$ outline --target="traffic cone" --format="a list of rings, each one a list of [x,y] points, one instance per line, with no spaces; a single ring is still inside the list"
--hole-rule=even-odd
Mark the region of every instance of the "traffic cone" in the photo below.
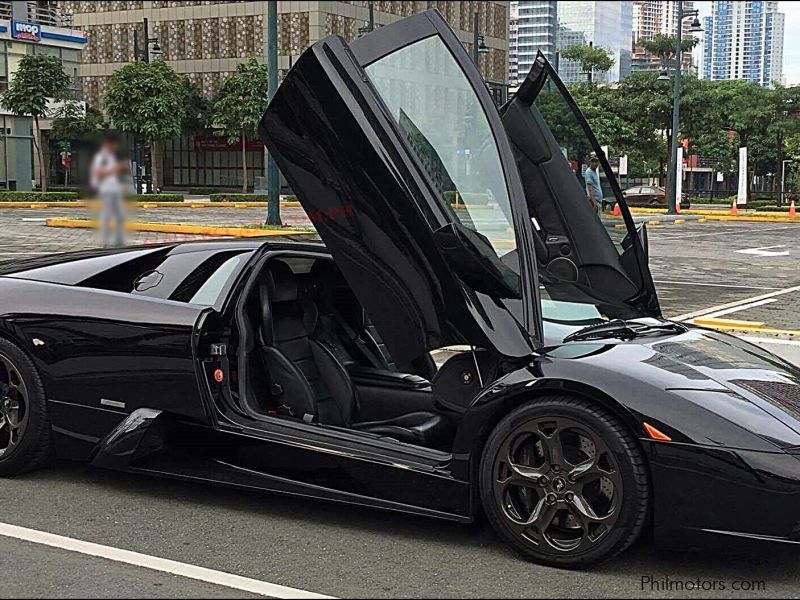
[[[796,217],[797,215],[796,211],[795,202],[796,201],[792,200],[789,210],[789,217]]]
[[[738,215],[737,199],[734,199],[732,205],[730,212],[730,214],[735,216]]]
[[[620,217],[621,215],[621,211],[620,207],[618,203],[615,203],[614,208],[612,214],[615,217]]]

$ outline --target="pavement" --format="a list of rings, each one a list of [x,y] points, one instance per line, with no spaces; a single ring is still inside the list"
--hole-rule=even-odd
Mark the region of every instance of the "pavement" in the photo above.
[[[125,475],[62,462],[46,470],[0,481],[0,564],[2,597],[246,597],[253,594],[242,587],[230,587],[229,574],[273,584],[275,597],[296,597],[297,590],[342,597],[742,597],[800,597],[800,552],[786,551],[735,556],[704,553],[660,553],[648,538],[614,561],[587,572],[568,572],[526,563],[498,540],[485,521],[464,525],[316,502]],[[726,318],[759,320],[775,330],[800,330],[800,272],[796,269],[800,226],[792,224],[686,222],[682,224],[664,223],[650,227],[651,266],[667,316],[687,318],[723,313]],[[99,242],[92,231],[46,228],[42,219],[77,214],[69,209],[4,209],[0,211],[0,260],[85,248]],[[140,211],[140,220],[237,224],[261,222],[264,209],[203,209]],[[17,526],[102,545],[110,549],[93,556],[8,535],[2,526]],[[119,549],[213,570],[203,581],[119,560]],[[756,331],[744,335],[800,365],[800,342],[790,334],[763,334]],[[137,244],[187,238],[170,234],[136,233],[129,240]],[[665,581],[700,584],[701,590],[665,592]],[[294,225],[308,224],[300,209],[286,209],[283,216]]]

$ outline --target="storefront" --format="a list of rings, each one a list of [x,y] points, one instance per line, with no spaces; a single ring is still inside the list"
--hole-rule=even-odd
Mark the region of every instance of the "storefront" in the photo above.
[[[78,72],[81,51],[86,41],[80,31],[22,20],[15,20],[13,14],[11,19],[0,19],[0,94],[6,90],[23,57],[27,55],[48,55],[58,57],[72,81],[72,94],[76,100],[81,100]],[[0,107],[0,189],[30,190],[33,186],[34,173],[39,173],[34,164],[37,159],[33,146],[32,129],[32,119],[13,116]],[[47,130],[50,124],[45,121],[42,125],[43,130]]]

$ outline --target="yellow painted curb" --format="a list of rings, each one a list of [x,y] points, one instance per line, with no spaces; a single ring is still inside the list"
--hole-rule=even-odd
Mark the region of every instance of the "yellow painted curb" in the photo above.
[[[657,226],[661,224],[661,221],[655,220],[653,220],[646,223],[650,226]]]
[[[791,223],[800,224],[800,220],[796,218],[782,217],[746,216],[738,216],[729,215],[725,216],[708,216],[705,218],[709,221],[728,222],[751,222],[774,223]]]
[[[763,329],[766,323],[762,322],[759,322],[731,319],[724,319],[709,317],[699,317],[693,320],[696,325],[723,327],[739,329],[745,329],[749,330],[754,329]]]
[[[172,233],[198,235],[242,237],[255,237],[304,234],[309,232],[295,230],[222,226],[213,226],[173,223],[156,223],[130,222],[126,224],[126,231]],[[48,227],[76,228],[87,229],[96,229],[99,225],[98,220],[87,220],[63,218],[51,218],[45,222]]]
[[[687,220],[683,219],[677,219],[673,221],[673,224],[685,224]]]
[[[623,224],[618,224],[614,225],[615,229],[627,229],[627,225]]]

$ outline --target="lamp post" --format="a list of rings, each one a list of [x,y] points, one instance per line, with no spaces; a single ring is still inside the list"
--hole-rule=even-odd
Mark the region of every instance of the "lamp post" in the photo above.
[[[473,61],[476,67],[480,70],[479,61],[479,56],[480,54],[489,52],[489,48],[485,45],[485,39],[483,35],[479,34],[480,21],[479,14],[476,10],[473,15]]]
[[[149,37],[149,22],[147,18],[143,18],[144,40],[144,49],[140,51],[138,40],[138,30],[134,28],[134,60],[139,61],[141,56],[141,61],[148,63],[150,62],[151,54],[150,45],[153,44],[152,53],[153,57],[157,58],[161,56],[161,50],[157,37]]]
[[[149,32],[149,22],[147,18],[143,18],[144,48],[140,49],[139,44],[138,29],[134,28],[133,33],[134,55],[134,61],[141,61],[146,63],[150,63],[152,57],[158,59],[161,55],[161,49],[157,37],[150,37]],[[134,139],[134,155],[137,165],[144,165],[144,183],[146,193],[152,193],[152,162],[154,159],[152,146],[150,149],[150,162],[145,160],[144,144]],[[142,182],[140,175],[135,174],[137,194],[140,191]],[[152,43],[152,53],[150,47]]]
[[[277,0],[267,1],[267,34],[266,55],[268,70],[268,101],[272,101],[278,89],[278,58],[277,23],[278,19]],[[267,225],[281,225],[280,208],[280,184],[278,167],[273,157],[270,153],[267,158],[267,173],[268,205]]]
[[[671,155],[671,171],[668,184],[668,214],[677,214],[677,199],[678,149],[680,103],[682,67],[682,38],[683,20],[688,17],[693,17],[693,21],[689,29],[690,33],[703,31],[698,16],[700,11],[696,9],[684,13],[683,0],[679,0],[677,4],[678,13],[676,39],[674,96],[672,126]]]

